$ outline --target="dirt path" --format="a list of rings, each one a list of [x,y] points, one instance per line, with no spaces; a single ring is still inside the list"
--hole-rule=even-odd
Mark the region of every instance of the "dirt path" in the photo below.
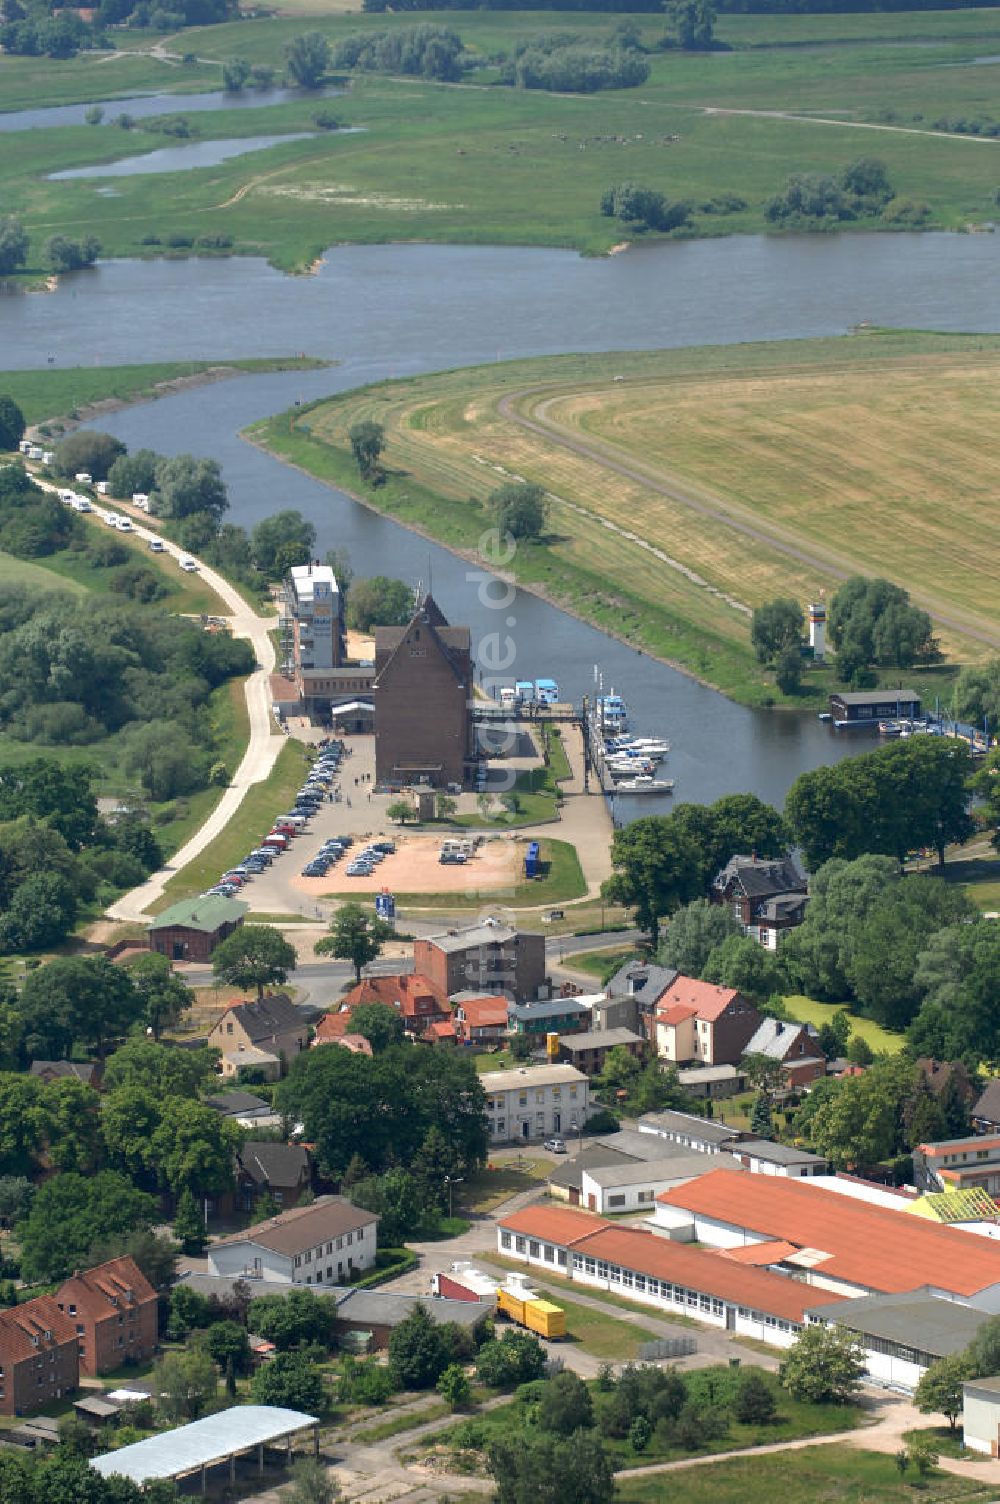
[[[790,111],[705,106],[702,111],[705,115],[728,116],[739,116],[783,120],[791,122],[842,128],[847,128],[942,138],[954,141],[962,141],[997,146],[997,138],[961,134],[946,131],[851,120],[800,114]]]
[[[739,517],[719,499],[706,500],[678,482],[660,478],[640,462],[612,456],[605,448],[577,437],[547,417],[548,404],[561,399],[563,394],[552,395],[549,387],[524,388],[502,397],[496,406],[500,416],[553,444],[662,496],[757,543],[762,544],[811,569],[822,570],[842,580],[857,572],[857,564],[816,547],[806,548],[794,541],[794,534],[774,524],[765,527]],[[983,626],[981,618],[973,614],[956,616],[941,608],[934,596],[916,587],[910,593],[914,602],[930,612],[941,624],[992,648],[1000,647],[1000,632]],[[531,406],[531,416],[518,410],[518,404],[537,395],[539,401]],[[629,536],[609,522],[608,526]]]

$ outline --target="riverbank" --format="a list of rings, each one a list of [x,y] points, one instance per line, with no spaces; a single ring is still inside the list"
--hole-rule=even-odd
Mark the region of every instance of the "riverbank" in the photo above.
[[[998,161],[989,73],[976,59],[1000,51],[1000,24],[990,12],[921,17],[928,39],[915,48],[910,17],[720,17],[717,34],[732,50],[699,54],[660,49],[664,17],[632,18],[651,73],[642,87],[578,96],[496,86],[495,55],[566,25],[565,13],[448,12],[322,17],[311,23],[333,43],[352,33],[440,23],[458,31],[476,68],[459,84],[358,73],[335,113],[363,134],[316,129],[316,100],[307,93],[282,103],[221,101],[212,114],[191,115],[192,139],[312,133],[199,171],[144,172],[142,162],[101,189],[92,178],[51,182],[48,174],[176,145],[141,120],[133,130],[79,125],[14,133],[4,178],[12,202],[23,202],[38,245],[51,232],[98,234],[106,255],[262,254],[283,271],[306,271],[331,243],[415,242],[565,247],[603,256],[624,242],[657,238],[600,212],[602,194],[615,183],[633,180],[690,205],[690,220],[675,236],[700,239],[780,228],[768,215],[768,204],[796,172],[835,177],[858,156],[876,154],[884,161],[895,196],[886,211],[786,224],[793,231],[976,227],[992,222]],[[284,49],[303,23],[279,18],[193,29],[183,39],[200,63],[173,70],[169,88],[201,86],[229,55],[280,68]],[[612,43],[615,17],[574,12],[571,31],[594,46]],[[77,59],[61,67],[65,98],[93,90],[96,63]],[[22,99],[13,71],[0,65],[0,108]],[[116,83],[138,64],[134,58],[114,62]],[[31,60],[44,99],[46,68]]]
[[[526,478],[546,488],[550,509],[543,538],[520,542],[506,577],[578,617],[748,705],[815,709],[838,684],[831,669],[807,666],[800,692],[783,696],[751,650],[751,608],[786,594],[802,602],[832,594],[847,574],[870,572],[872,557],[934,615],[951,665],[908,671],[931,701],[945,694],[958,662],[980,657],[996,645],[988,578],[976,542],[982,515],[967,505],[966,490],[981,484],[978,434],[992,431],[982,365],[1000,360],[1000,338],[867,332],[862,336],[756,345],[548,358],[472,368],[359,388],[250,426],[243,437],[474,563],[490,492],[514,478]],[[385,483],[364,486],[350,453],[347,430],[360,421],[376,421],[386,429]],[[968,425],[970,472],[936,458],[937,426],[925,418],[932,391],[943,422]]]

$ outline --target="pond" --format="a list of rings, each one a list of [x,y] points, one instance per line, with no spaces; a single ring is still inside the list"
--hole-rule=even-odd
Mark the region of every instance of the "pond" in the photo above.
[[[47,175],[50,181],[103,178],[114,178],[182,171],[216,166],[228,160],[290,142],[313,138],[314,132],[300,132],[275,135],[267,135],[204,141],[186,141],[182,144],[122,158],[112,162],[64,170]]]

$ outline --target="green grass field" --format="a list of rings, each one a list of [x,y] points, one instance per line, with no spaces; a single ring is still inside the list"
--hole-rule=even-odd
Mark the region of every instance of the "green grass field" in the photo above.
[[[42,424],[51,420],[69,418],[81,409],[103,402],[128,403],[166,395],[179,384],[224,379],[232,376],[278,370],[317,368],[324,363],[305,357],[239,359],[222,362],[203,361],[150,363],[107,367],[102,366],[0,371],[0,392],[13,397],[29,424]]]
[[[218,85],[223,60],[236,53],[281,68],[283,45],[308,25],[334,40],[352,32],[442,22],[456,29],[483,66],[465,87],[360,75],[336,110],[345,123],[364,127],[364,135],[323,134],[199,171],[118,179],[118,198],[98,197],[96,180],[47,183],[46,173],[162,147],[164,138],[144,128],[62,127],[15,135],[0,167],[0,188],[6,205],[37,230],[31,274],[38,276],[40,241],[51,232],[96,232],[110,254],[156,254],[143,240],[148,234],[232,234],[236,252],[262,253],[286,269],[304,269],[333,241],[367,243],[403,240],[572,246],[601,254],[629,234],[598,211],[601,192],[626,177],[699,205],[721,194],[741,194],[747,208],[720,214],[696,213],[694,234],[711,235],[764,228],[763,205],[793,171],[835,171],[862,153],[876,153],[886,161],[899,197],[927,202],[934,225],[956,228],[993,218],[999,143],[966,136],[936,136],[928,129],[939,116],[987,117],[995,112],[993,69],[955,66],[1000,51],[1000,24],[995,11],[889,16],[723,17],[718,34],[735,50],[705,55],[651,53],[652,75],[642,88],[582,97],[496,88],[490,58],[520,39],[559,28],[598,42],[609,39],[616,18],[597,14],[466,12],[414,16],[319,14],[310,0],[308,16],[237,22],[184,32],[182,46],[204,61],[183,68],[131,53],[108,61],[85,55],[68,63],[0,58],[0,108],[155,88],[179,92]],[[202,138],[309,129],[317,104],[306,96],[290,103],[192,117]],[[645,43],[652,46],[665,30],[664,17],[636,17]],[[126,47],[148,46],[148,38],[123,36]]]
[[[852,571],[869,572],[872,558],[933,614],[949,664],[912,674],[928,702],[947,701],[955,663],[983,657],[1000,607],[1000,574],[996,569],[1000,532],[988,436],[996,424],[994,382],[982,379],[1000,366],[1000,338],[873,331],[840,338],[518,361],[372,385],[252,425],[247,437],[326,481],[350,489],[369,504],[460,552],[473,553],[484,525],[486,497],[512,472],[546,487],[551,501],[545,538],[521,543],[510,569],[519,582],[642,649],[678,664],[746,704],[772,703],[783,698],[750,649],[750,608],[779,595],[813,599]],[[347,429],[367,418],[385,427],[387,481],[376,489],[363,487],[349,452]],[[824,701],[836,682],[831,668],[807,671],[802,691],[785,703],[809,706]]]
[[[599,979],[618,969],[637,955],[633,948],[610,948],[573,954],[568,957],[564,964],[570,969],[583,972]]]
[[[888,1031],[873,1021],[851,1014],[851,1032],[862,1037],[876,1053],[898,1053],[905,1044],[905,1036]],[[812,1023],[818,1028],[831,1019],[836,1012],[846,1007],[846,1004],[831,1004],[818,1002],[801,995],[789,995],[783,999],[791,1017],[801,1022]]]
[[[936,1504],[993,1500],[996,1486],[938,1471],[918,1487],[911,1475],[901,1478],[892,1456],[832,1445],[709,1464],[669,1475],[669,1497],[673,1504],[743,1504],[766,1497],[781,1499],[783,1504],[913,1504],[914,1499]],[[653,1476],[622,1480],[615,1497],[621,1504],[663,1504],[665,1477]]]

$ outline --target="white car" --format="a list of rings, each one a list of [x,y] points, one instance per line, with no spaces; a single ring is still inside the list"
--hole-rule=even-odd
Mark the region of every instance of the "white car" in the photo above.
[[[164,553],[164,545],[161,539],[157,538],[152,538],[149,542],[149,549],[155,553]]]
[[[120,516],[117,522],[118,530],[127,533],[133,532],[133,526],[130,520],[124,516]]]
[[[198,572],[198,565],[194,559],[188,556],[180,558],[179,566],[183,572]]]

